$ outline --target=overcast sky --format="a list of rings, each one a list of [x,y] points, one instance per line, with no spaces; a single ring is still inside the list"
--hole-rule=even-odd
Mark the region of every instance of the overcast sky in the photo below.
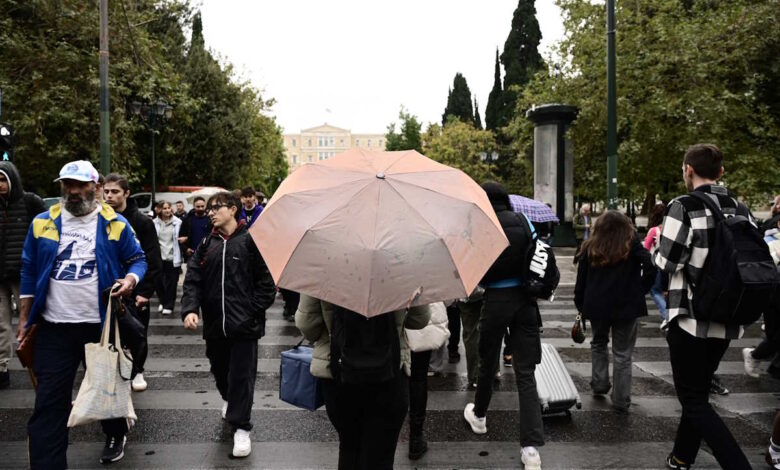
[[[390,2],[371,0],[202,0],[201,8],[205,41],[212,52],[234,64],[240,75],[262,91],[264,97],[277,99],[272,113],[287,134],[327,122],[360,133],[385,133],[388,124],[396,120],[401,104],[424,123],[439,122],[446,103],[447,93],[456,72],[462,72],[478,102],[482,119],[492,84],[496,46],[502,49],[510,28],[517,0],[395,0]],[[536,9],[542,33],[541,50],[545,56],[550,45],[561,38],[563,30],[559,11],[552,0],[536,0]]]

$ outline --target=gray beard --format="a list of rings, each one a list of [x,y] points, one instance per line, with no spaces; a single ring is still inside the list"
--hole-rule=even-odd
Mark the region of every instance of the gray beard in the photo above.
[[[79,202],[70,202],[66,197],[61,197],[61,201],[65,209],[74,216],[79,217],[84,216],[92,212],[96,207],[95,196],[93,192],[92,196],[87,198],[88,199],[83,199]]]

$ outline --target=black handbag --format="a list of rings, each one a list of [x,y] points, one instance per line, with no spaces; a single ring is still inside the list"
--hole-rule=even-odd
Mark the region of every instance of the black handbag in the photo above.
[[[576,317],[572,328],[571,333],[572,340],[576,343],[580,344],[585,341],[585,336],[584,332],[586,329],[585,322],[582,318],[579,312]]]

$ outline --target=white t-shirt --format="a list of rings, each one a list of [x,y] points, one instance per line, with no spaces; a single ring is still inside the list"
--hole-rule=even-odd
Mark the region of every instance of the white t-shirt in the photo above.
[[[98,215],[101,207],[97,207],[92,213],[82,217],[75,217],[63,208],[61,219],[62,226],[57,257],[51,273],[43,318],[50,322],[57,323],[100,323],[98,273],[95,253]]]

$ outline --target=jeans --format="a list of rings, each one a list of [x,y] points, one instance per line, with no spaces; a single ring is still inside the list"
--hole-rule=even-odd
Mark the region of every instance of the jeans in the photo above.
[[[31,469],[62,469],[67,468],[66,454],[68,445],[68,431],[67,423],[71,410],[72,390],[77,368],[85,359],[84,347],[85,343],[95,343],[100,341],[101,325],[97,323],[51,323],[43,320],[40,324],[34,347],[34,372],[38,380],[38,387],[36,391],[34,411],[28,422],[29,456]],[[104,434],[119,438],[125,435],[128,429],[125,418],[101,421]]]
[[[175,305],[176,299],[178,280],[181,273],[181,268],[174,266],[172,261],[164,261],[162,263],[162,271],[157,280],[157,293],[160,303],[164,309],[173,310]]]
[[[409,404],[410,434],[421,434],[426,414],[428,389],[427,388],[427,379],[428,365],[433,351],[411,352],[411,375],[409,379]]]
[[[666,300],[663,292],[662,281],[661,283],[662,275],[660,270],[656,275],[654,283],[650,291],[650,294],[654,302],[659,310],[662,320],[666,321]]]
[[[398,438],[409,404],[409,387],[408,378],[400,370],[398,376],[386,382],[375,384],[348,384],[329,379],[321,379],[327,414],[339,436],[339,470],[392,470]]]
[[[494,376],[497,370],[502,341],[508,326],[511,331],[512,365],[515,373],[519,402],[519,415],[520,442],[523,447],[544,445],[543,425],[541,411],[534,374],[536,364],[541,362],[541,345],[536,300],[528,298],[520,288],[506,288],[504,289],[487,289],[483,299],[483,308],[479,324],[480,335],[479,346],[480,367],[478,378],[474,412],[479,417],[485,417],[491,399]]]
[[[215,339],[206,339],[206,354],[209,360],[212,373],[216,381],[217,388],[223,400],[227,401],[228,405],[226,419],[234,433],[238,428],[248,431],[252,429],[251,414],[257,370],[258,344],[257,339],[234,339],[217,338]]]
[[[607,321],[591,321],[593,336],[591,343],[592,367],[592,379],[590,384],[593,391],[605,393],[610,388],[608,371],[609,361],[607,348],[610,330],[612,331],[613,375],[614,386],[612,393],[612,402],[614,407],[625,410],[629,407],[631,402],[632,364],[632,353],[636,342],[637,330],[637,319],[623,322],[611,323]]]
[[[476,302],[466,303],[457,302],[463,326],[463,339],[466,356],[468,384],[474,384],[477,382],[479,369],[479,341],[480,335],[478,327],[482,308],[482,300]]]
[[[682,414],[676,436],[673,453],[679,459],[688,464],[694,464],[702,439],[706,442],[721,467],[729,470],[751,469],[749,462],[727,427],[709,403],[709,389],[713,375],[730,343],[728,339],[706,338],[696,338],[683,330],[673,321],[666,336],[670,351],[670,357],[676,394],[682,406]]]
[[[0,281],[0,372],[6,372],[8,363],[13,354],[13,345],[15,337],[15,332],[12,327],[12,319],[13,313],[11,301],[12,293],[19,302],[19,294],[20,284],[17,279],[16,281]]]

